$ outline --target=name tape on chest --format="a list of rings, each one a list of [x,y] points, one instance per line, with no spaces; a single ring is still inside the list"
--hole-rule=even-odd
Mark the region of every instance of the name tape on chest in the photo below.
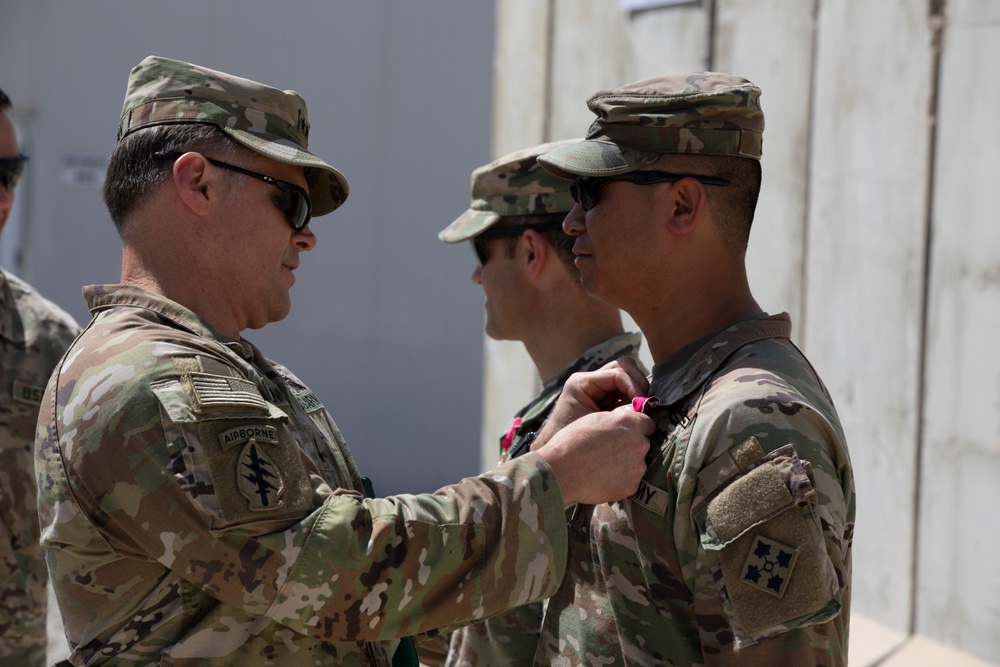
[[[646,481],[642,480],[638,489],[635,494],[631,497],[632,501],[653,512],[661,516],[665,513],[668,502],[668,496],[667,492],[652,485]]]
[[[308,412],[312,412],[322,407],[322,404],[311,390],[308,390],[304,392],[297,394],[296,397],[304,409]]]
[[[16,401],[33,405],[40,405],[44,391],[44,387],[31,385],[15,380],[12,385],[11,394],[12,398]]]
[[[238,378],[199,373],[191,373],[189,376],[192,389],[199,408],[204,409],[235,407],[245,408],[250,407],[262,411],[268,408],[257,386],[252,382]]]

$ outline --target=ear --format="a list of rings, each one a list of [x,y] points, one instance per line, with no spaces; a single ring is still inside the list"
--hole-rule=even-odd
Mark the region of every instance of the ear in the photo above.
[[[205,157],[196,152],[187,152],[174,161],[171,174],[172,181],[179,199],[195,214],[203,217],[209,215],[211,199],[219,196],[219,181],[208,167],[208,163]]]
[[[684,178],[674,183],[674,187],[665,190],[671,194],[668,210],[670,214],[669,227],[673,233],[686,234],[693,230],[705,211],[706,205],[706,195],[703,184],[694,178]]]
[[[518,251],[518,258],[528,277],[533,279],[538,277],[548,262],[551,253],[551,249],[539,232],[529,229],[521,234]]]

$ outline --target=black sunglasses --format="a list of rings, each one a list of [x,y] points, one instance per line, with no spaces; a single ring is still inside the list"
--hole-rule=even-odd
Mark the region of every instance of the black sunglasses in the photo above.
[[[528,230],[545,231],[553,230],[562,228],[562,222],[556,223],[552,222],[543,224],[531,225],[518,225],[488,229],[482,233],[471,239],[472,245],[478,261],[481,266],[486,264],[489,258],[489,252],[485,242],[492,239],[519,236]]]
[[[293,229],[298,232],[307,225],[311,218],[311,201],[307,192],[300,186],[234,165],[205,156],[208,162],[218,167],[231,170],[245,175],[253,177],[279,188],[282,192],[281,196],[277,202],[277,206]],[[175,160],[184,154],[175,150],[169,152],[157,152],[153,154],[153,158],[165,160]]]
[[[622,181],[640,185],[647,185],[665,182],[674,182],[684,178],[693,178],[706,185],[712,185],[727,186],[732,184],[727,179],[704,176],[674,174],[665,172],[649,171],[634,171],[619,175],[604,177],[577,177],[569,187],[572,198],[586,211],[590,210],[598,204],[600,189],[611,182]]]
[[[4,158],[0,159],[0,187],[11,191],[17,184],[24,171],[26,165],[29,157],[20,153],[18,156],[11,158]]]

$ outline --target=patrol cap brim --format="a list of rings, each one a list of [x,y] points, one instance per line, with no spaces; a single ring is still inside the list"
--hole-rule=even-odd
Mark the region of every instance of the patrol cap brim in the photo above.
[[[247,130],[221,127],[221,129],[235,140],[251,150],[277,161],[303,167],[309,188],[313,217],[320,216],[333,212],[344,202],[349,194],[349,184],[341,172],[314,155],[304,150],[292,141],[272,135],[257,134]]]
[[[579,176],[611,176],[634,171],[657,160],[662,153],[635,149],[604,140],[584,140],[558,148],[538,156],[538,161],[548,172],[565,179],[573,179]]]
[[[494,212],[469,209],[438,233],[438,238],[447,243],[456,243],[471,239],[482,233],[497,223],[501,216]]]

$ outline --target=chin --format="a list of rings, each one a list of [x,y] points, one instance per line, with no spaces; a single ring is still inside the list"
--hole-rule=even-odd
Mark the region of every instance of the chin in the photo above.
[[[615,301],[621,301],[621,295],[612,290],[605,289],[600,283],[592,277],[588,278],[582,276],[581,285],[586,293],[595,299],[611,305],[616,305]]]
[[[287,298],[282,301],[272,303],[270,309],[264,313],[263,321],[256,325],[251,325],[251,328],[257,329],[262,328],[268,324],[283,320],[289,315],[291,308],[291,300]]]

